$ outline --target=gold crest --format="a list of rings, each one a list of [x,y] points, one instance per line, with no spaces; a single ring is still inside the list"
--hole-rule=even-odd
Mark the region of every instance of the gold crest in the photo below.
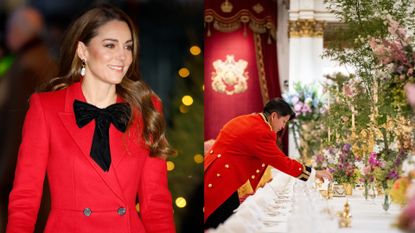
[[[242,59],[235,62],[234,55],[226,55],[226,59],[227,60],[223,61],[219,59],[213,62],[213,65],[215,70],[212,74],[212,87],[214,91],[221,93],[226,93],[227,95],[231,95],[244,92],[248,89],[247,81],[248,79],[248,72],[244,70],[247,68],[248,62]]]

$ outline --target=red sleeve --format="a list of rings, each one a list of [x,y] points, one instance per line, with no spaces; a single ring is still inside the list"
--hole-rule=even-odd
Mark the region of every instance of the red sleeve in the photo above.
[[[290,158],[283,153],[278,147],[276,143],[276,134],[270,131],[269,129],[267,130],[259,129],[261,130],[256,130],[252,137],[255,142],[251,142],[249,147],[252,151],[251,154],[258,156],[261,160],[279,170],[285,173],[295,177],[299,177],[303,172],[304,168],[302,164],[295,160]]]
[[[139,194],[140,212],[146,232],[151,233],[175,233],[175,228],[173,216],[172,201],[170,192],[168,189],[167,168],[166,161],[160,158],[151,157],[147,158],[143,168],[141,181],[139,189]],[[161,101],[156,95],[151,96],[154,107],[158,112],[162,113],[162,105]]]
[[[139,194],[140,212],[143,223],[147,233],[175,233],[175,227],[173,217],[172,200],[171,195],[168,189],[166,161],[160,158],[148,157],[143,167],[142,176],[139,189]]]
[[[30,107],[26,115],[22,133],[22,142],[19,149],[18,157],[13,188],[10,194],[9,200],[7,233],[15,233],[33,232],[36,221],[43,188],[43,184],[47,166],[49,142],[49,135],[47,130],[45,118],[42,106],[38,94],[33,94],[30,100]]]

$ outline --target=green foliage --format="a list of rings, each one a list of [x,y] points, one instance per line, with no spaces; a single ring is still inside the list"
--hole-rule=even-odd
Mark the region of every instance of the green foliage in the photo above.
[[[184,221],[189,221],[187,218],[196,212],[201,216],[203,205],[201,198],[194,196],[197,188],[203,183],[203,163],[196,163],[193,157],[197,154],[203,155],[203,88],[203,55],[195,56],[189,55],[184,66],[190,70],[191,74],[189,77],[185,78],[176,77],[176,94],[173,98],[171,112],[171,120],[170,127],[167,131],[167,135],[170,143],[177,152],[177,156],[168,159],[175,164],[175,169],[169,172],[169,186],[174,202],[177,197],[184,197],[188,204],[183,208],[178,208],[174,203],[174,214],[176,222],[176,227],[180,233],[181,226]],[[185,95],[190,95],[193,99],[193,104],[188,107],[183,106],[181,98]],[[194,222],[200,219],[195,217]],[[180,108],[185,112],[181,113]],[[200,222],[201,226],[204,223]]]

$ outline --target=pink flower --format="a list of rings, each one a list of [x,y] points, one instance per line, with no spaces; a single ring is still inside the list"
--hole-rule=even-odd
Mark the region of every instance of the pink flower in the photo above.
[[[300,101],[298,101],[294,106],[294,110],[297,114],[301,113],[301,110],[303,106],[303,103]]]
[[[297,96],[293,96],[291,99],[292,104],[294,105],[299,101],[299,97]]]
[[[374,152],[372,152],[369,157],[369,160],[368,161],[370,165],[377,167],[381,165],[381,163],[377,158],[377,154]]]
[[[413,74],[414,69],[413,68],[409,68],[407,72],[408,77],[409,76],[412,76]]]
[[[311,113],[312,111],[309,105],[308,104],[304,104],[302,107],[301,111],[303,114],[307,113]]]
[[[411,84],[409,83],[405,85],[405,89],[408,102],[414,109],[415,107],[415,84],[411,83]]]
[[[363,168],[362,170],[364,171],[362,171],[364,175],[367,175],[371,173],[372,169],[370,165],[368,165],[364,167]]]
[[[346,96],[351,97],[354,95],[352,87],[349,85],[344,85],[343,88],[343,92],[344,92]]]

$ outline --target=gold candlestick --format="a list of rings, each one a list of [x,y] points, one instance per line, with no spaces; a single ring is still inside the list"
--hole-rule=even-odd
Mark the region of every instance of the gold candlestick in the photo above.
[[[342,228],[347,228],[351,227],[351,218],[352,216],[350,212],[350,206],[347,200],[344,206],[344,210],[341,212],[339,212],[339,227]]]

